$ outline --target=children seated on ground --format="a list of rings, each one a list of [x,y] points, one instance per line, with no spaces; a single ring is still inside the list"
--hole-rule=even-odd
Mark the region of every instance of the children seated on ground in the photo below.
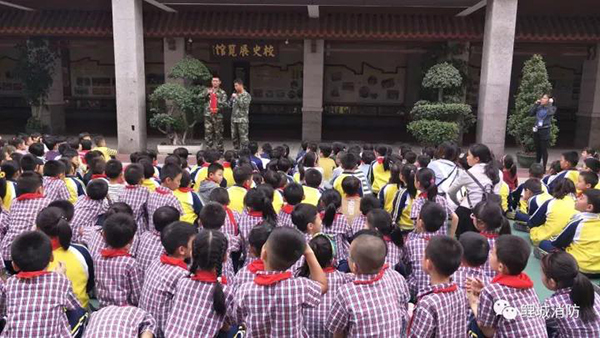
[[[265,191],[257,188],[254,188],[249,190],[244,199],[245,210],[240,217],[239,222],[239,228],[240,236],[243,242],[246,242],[249,234],[252,228],[263,221],[267,221],[275,226],[277,223],[277,215],[274,210],[272,205],[272,201]],[[244,251],[247,257],[248,251],[248,247],[244,247]]]
[[[78,299],[83,308],[87,308],[89,299],[88,293],[92,291],[95,284],[92,258],[87,248],[81,245],[71,244],[71,238],[72,232],[67,218],[63,210],[57,207],[47,207],[39,212],[36,219],[36,226],[38,230],[46,234],[51,240],[53,258],[48,267],[48,271],[56,271],[60,264],[66,268],[65,274],[71,283],[75,295]],[[72,205],[67,203],[73,209]]]
[[[179,202],[183,211],[180,220],[191,224],[195,224],[202,209],[202,203],[199,196],[195,193],[191,187],[191,180],[189,172],[187,170],[183,170],[179,188],[172,192]]]
[[[547,252],[551,252],[556,248],[564,250],[575,258],[579,266],[581,272],[593,278],[600,278],[600,251],[597,249],[600,245],[600,190],[591,189],[582,193],[577,200],[575,207],[579,213],[571,220],[557,237],[551,241],[540,241],[539,248]]]
[[[240,214],[234,211],[228,207],[229,203],[229,195],[226,189],[222,188],[217,188],[212,191],[209,197],[211,202],[215,202],[219,204],[225,209],[226,215],[225,222],[221,230],[227,234],[236,236],[239,235],[239,222]]]
[[[416,223],[416,231],[412,233],[410,238],[406,244],[403,258],[403,263],[409,275],[407,281],[411,296],[415,298],[419,292],[425,289],[430,283],[429,277],[422,268],[422,264],[426,246],[430,239],[439,234],[439,231],[447,219],[445,210],[442,206],[434,202],[426,201],[422,208]]]
[[[210,165],[215,164],[219,164],[218,162],[222,154],[218,151],[213,149],[209,149],[204,152],[203,157],[204,163],[194,171],[192,173],[192,180],[194,183],[194,191],[200,192],[202,182],[208,178],[208,169]],[[218,184],[222,183],[219,180]],[[221,174],[221,181],[222,179],[222,172]]]
[[[83,182],[77,175],[75,169],[75,165],[66,158],[62,157],[59,161],[65,165],[66,169],[64,181],[66,186],[69,193],[69,201],[73,204],[75,204],[78,198],[86,194],[85,190],[85,186]]]
[[[407,309],[409,294],[406,282],[402,276],[385,264],[386,250],[385,242],[377,236],[363,233],[353,240],[350,249],[350,269],[355,275],[355,280],[339,287],[333,303],[327,317],[325,327],[336,336],[341,336],[345,333],[350,337],[393,337],[399,335],[405,328],[408,320]]]
[[[158,337],[156,329],[156,322],[154,318],[145,311],[139,308],[131,306],[108,306],[91,314],[89,322],[87,323],[83,337],[88,338],[123,337],[132,337],[149,338]]]
[[[597,186],[599,181],[598,176],[596,173],[592,172],[585,172],[585,171],[579,173],[578,181],[576,185],[575,186],[578,196],[579,195],[584,191],[591,189],[595,189]]]
[[[70,282],[63,273],[46,271],[52,258],[52,247],[50,239],[40,231],[27,231],[14,238],[10,249],[13,259],[12,266],[18,273],[8,279],[2,296],[7,318],[2,334],[3,337],[71,337],[71,331],[65,310],[81,310],[81,306],[74,294]]]
[[[291,183],[286,186],[283,191],[283,196],[285,203],[281,209],[279,213],[277,219],[277,226],[290,227],[294,227],[291,216],[295,206],[300,204],[304,198],[304,193],[303,189],[301,185],[296,183]]]
[[[394,203],[394,199],[398,191],[402,188],[403,184],[401,178],[400,179],[402,167],[399,159],[397,161],[390,165],[390,177],[388,181],[380,190],[378,194],[378,197],[385,211],[389,213],[393,213]]]
[[[249,248],[248,264],[240,268],[234,276],[230,284],[234,294],[238,287],[248,282],[252,282],[258,271],[264,271],[264,263],[261,258],[262,249],[268,238],[275,226],[267,222],[262,222],[262,223],[254,227],[250,233],[247,244]]]
[[[319,203],[320,207],[323,226],[322,231],[326,234],[332,236],[336,245],[336,258],[338,262],[338,267],[341,271],[348,272],[347,262],[349,245],[349,241],[352,234],[352,229],[345,216],[340,212],[341,204],[341,195],[335,190],[327,190],[322,195]]]
[[[116,214],[106,219],[102,227],[102,231],[107,247],[101,250],[99,255],[93,256],[96,276],[96,290],[99,303],[101,307],[112,305],[122,306],[127,305],[137,306],[142,286],[142,280],[141,273],[137,268],[136,260],[129,252],[136,230],[136,223],[132,217],[124,214]]]
[[[43,168],[44,162],[41,160],[37,158],[32,155],[28,154],[29,155],[24,155],[19,161],[13,160],[16,162],[20,164],[21,170],[23,172],[27,172],[27,171],[39,173],[41,176],[43,173]]]
[[[503,212],[498,202],[498,197],[492,194],[487,201],[482,201],[477,204],[473,210],[472,220],[474,228],[487,239],[490,249],[494,248],[495,242],[500,235],[511,234],[510,222],[503,216]],[[490,267],[489,261],[482,267],[489,278],[492,278],[496,276],[496,271]]]
[[[266,170],[263,176],[265,184],[270,186],[273,190],[272,202],[275,212],[279,214],[284,204],[284,199],[282,193],[283,188],[286,186],[287,182],[283,174],[280,173],[273,170]]]
[[[553,198],[541,205],[531,217],[527,225],[530,227],[530,238],[533,244],[537,246],[540,241],[552,239],[559,235],[571,218],[577,212],[575,209],[575,186],[571,180],[563,178],[556,178],[554,182],[552,193]]]
[[[244,210],[244,202],[245,196],[248,191],[252,185],[252,170],[250,166],[244,165],[238,165],[234,170],[234,175],[235,185],[227,189],[229,196],[230,203],[229,204],[229,208],[236,212],[241,214]]]
[[[180,219],[180,214],[177,209],[170,206],[164,206],[157,209],[153,215],[153,221],[155,228],[138,235],[138,240],[135,246],[131,248],[130,252],[136,259],[137,266],[141,274],[142,278],[147,271],[147,268],[160,256],[163,251],[163,246],[161,243],[161,236],[162,232],[168,225],[177,221]],[[191,224],[183,222],[183,224],[192,227]]]
[[[459,241],[463,249],[463,253],[460,266],[451,278],[461,289],[466,289],[470,279],[474,279],[481,280],[485,286],[491,279],[484,268],[484,264],[488,263],[488,257],[490,250],[490,246],[486,238],[481,234],[474,232],[467,232],[460,236]]]
[[[341,167],[343,168],[343,172],[335,178],[332,182],[332,187],[336,190],[341,194],[343,194],[343,190],[341,185],[344,178],[348,176],[354,176],[358,178],[361,182],[361,189],[359,194],[363,197],[372,193],[370,185],[365,175],[357,167],[360,160],[355,154],[348,152],[341,159]]]
[[[150,216],[160,207],[168,205],[177,209],[182,216],[183,214],[183,209],[178,199],[174,195],[173,191],[179,189],[182,175],[182,169],[178,166],[174,164],[167,164],[162,167],[160,175],[161,181],[161,186],[155,189],[155,191],[148,196],[147,206],[148,226],[150,230],[154,229],[153,219]]]
[[[411,219],[415,222],[420,214],[423,204],[428,201],[437,203],[444,208],[446,214],[451,220],[449,230],[445,225],[439,229],[438,235],[445,235],[454,236],[458,223],[458,216],[450,208],[446,198],[438,193],[437,187],[435,184],[435,175],[433,171],[427,168],[423,168],[416,172],[414,183],[416,189],[420,192],[411,207]]]
[[[94,150],[98,151],[102,153],[105,160],[107,162],[117,155],[117,150],[113,149],[107,147],[105,138],[100,135],[96,135],[93,139],[95,146],[92,150]]]
[[[319,145],[319,149],[320,153],[317,164],[319,167],[323,169],[323,177],[324,181],[330,181],[333,175],[333,171],[337,166],[334,160],[330,157],[333,150],[330,144],[323,143]]]
[[[548,308],[551,313],[557,314],[562,310],[577,307],[579,316],[553,316],[545,320],[550,335],[555,334],[559,337],[600,337],[600,295],[595,293],[593,284],[583,275],[579,271],[576,260],[566,252],[558,251],[545,256],[541,260],[542,274],[542,280],[547,289],[554,291],[553,295],[545,300],[543,306]]]
[[[537,209],[547,201],[553,198],[545,189],[545,187],[539,179],[535,178],[531,178],[520,185],[522,192],[521,200],[526,203],[526,212],[524,213],[519,210],[517,210],[514,216],[515,221],[525,223],[525,226],[520,226],[517,222],[515,225],[515,229],[520,230],[524,228],[525,232],[530,230],[526,225],[530,218],[537,210]]]
[[[284,227],[278,227],[272,231],[261,253],[261,258],[264,263],[264,270],[256,272],[253,283],[246,283],[237,288],[232,312],[236,323],[244,323],[247,336],[291,337],[306,336],[306,329],[303,325],[304,321],[303,309],[315,307],[320,303],[321,295],[327,292],[328,284],[327,278],[309,245],[306,245],[305,239],[297,230]],[[311,280],[302,277],[294,278],[288,269],[303,255],[309,267]],[[279,300],[276,302],[263,302],[266,298]]]
[[[111,160],[106,163],[105,172],[107,177],[109,181],[108,186],[108,196],[111,202],[118,202],[118,196],[121,195],[125,187],[123,183],[123,166],[121,162],[117,160]]]
[[[360,188],[360,180],[352,176],[348,176],[343,179],[342,184],[342,188],[344,192],[342,196],[342,202],[340,212],[347,218],[348,224],[352,225],[354,221],[360,214],[360,208],[361,198],[359,194]]]
[[[304,198],[303,203],[311,204],[317,206],[322,193],[319,187],[321,186],[322,180],[322,174],[318,170],[313,169],[306,171],[303,184]]]
[[[207,168],[206,173],[206,177],[199,183],[198,194],[200,197],[203,204],[208,203],[211,191],[221,186],[223,179],[224,168],[221,164],[217,163],[211,163]]]
[[[173,300],[178,280],[189,276],[189,272],[187,263],[191,258],[191,244],[197,233],[197,229],[183,222],[175,222],[166,226],[161,232],[160,238],[161,248],[164,248],[164,253],[160,254],[160,258],[155,258],[151,263],[145,272],[144,281],[139,303],[140,309],[147,311],[156,321],[156,329],[154,332],[155,337],[164,337],[163,333],[169,313],[173,307]],[[169,209],[174,210],[170,207],[164,207]]]
[[[374,209],[367,214],[367,228],[375,231],[381,234],[387,246],[387,253],[385,262],[392,268],[396,268],[396,265],[400,263],[404,253],[404,242],[401,230],[392,223],[391,215],[382,209]]]
[[[373,193],[377,195],[383,186],[389,182],[391,175],[390,171],[390,167],[393,162],[393,158],[391,156],[391,150],[388,146],[384,145],[378,145],[375,150],[376,160],[372,162],[370,168],[369,173],[367,177],[372,188]]]
[[[302,203],[296,206],[292,214],[292,221],[294,225],[300,232],[304,234],[306,240],[309,241],[317,234],[321,233],[322,229],[322,217],[318,212],[317,208],[309,204]],[[335,251],[334,254],[338,254]]]
[[[371,210],[381,209],[381,205],[379,200],[373,195],[369,195],[360,199],[360,212],[355,218],[351,226],[351,230],[350,237],[352,237],[358,232],[362,230],[367,229],[367,216]]]
[[[148,158],[141,158],[138,163],[142,166],[143,170],[143,178],[142,185],[147,188],[150,193],[155,192],[156,188],[160,186],[160,184],[155,178],[155,168],[152,164],[151,160]]]
[[[9,211],[13,200],[17,198],[16,181],[20,174],[20,168],[19,164],[15,161],[10,160],[2,162],[0,169],[0,196],[2,204],[2,209]]]
[[[102,227],[106,219],[115,214],[124,214],[133,218],[133,212],[130,206],[122,202],[118,202],[111,205],[105,214],[102,215],[94,226],[83,229],[82,244],[88,248],[92,257],[100,255],[101,250],[107,247],[107,245],[104,239],[102,231]],[[137,231],[132,244],[133,247],[139,234]],[[52,203],[59,202],[56,201]]]
[[[520,212],[521,216],[525,216],[528,212],[527,207],[527,201],[523,199],[524,195],[524,183],[521,183],[517,188],[512,191],[510,195],[509,206],[511,210],[515,213]],[[529,179],[537,179],[541,181],[544,176],[544,169],[542,165],[538,163],[533,163],[529,169]],[[507,214],[510,219],[520,220],[515,218],[516,216],[511,216],[511,214]],[[546,184],[542,182],[542,185],[545,192],[547,192]]]
[[[9,273],[13,273],[11,262],[11,253],[10,246],[14,239],[20,234],[31,229],[35,223],[35,219],[39,211],[46,207],[51,201],[43,196],[42,178],[38,173],[30,172],[25,172],[19,178],[17,182],[17,190],[21,193],[13,202],[7,216],[3,217],[0,227],[5,233],[1,242],[2,258]]]
[[[531,252],[530,245],[522,238],[512,235],[503,235],[498,238],[495,245],[490,254],[490,265],[498,274],[490,283],[484,286],[480,283],[476,286],[471,287],[468,292],[470,306],[474,314],[477,325],[485,337],[547,337],[546,324],[542,316],[536,315],[530,316],[517,312],[525,307],[540,307],[539,299],[533,287],[533,283],[527,274],[523,273]]]
[[[403,165],[400,173],[401,187],[395,195],[393,202],[393,208],[391,213],[394,224],[398,225],[403,232],[405,233],[413,231],[415,223],[411,217],[412,209],[412,205],[417,195],[418,190],[415,186],[415,176],[417,168],[414,165],[408,164]]]
[[[70,197],[70,195],[64,180],[66,169],[63,163],[55,160],[52,160],[45,163],[44,168],[44,174],[43,181],[44,193],[45,197],[51,201],[58,200],[68,200]]]
[[[313,169],[319,171],[323,176],[323,169],[316,166],[317,157],[316,153],[308,152],[303,158],[301,162],[298,165],[297,172],[293,176],[295,182],[298,183],[303,182],[306,171]]]
[[[577,165],[579,160],[579,154],[575,151],[568,151],[561,154],[560,165],[561,171],[556,174],[556,176],[547,183],[550,191],[553,191],[554,187],[557,183],[559,178],[565,178],[571,180],[574,185],[577,184],[579,172],[577,169]]]
[[[461,264],[462,247],[455,239],[445,236],[437,236],[430,240],[425,250],[423,268],[430,278],[432,284],[417,295],[417,302],[407,330],[407,337],[463,337],[467,329],[467,312],[459,310],[467,307],[467,299],[464,290],[459,288],[457,284],[452,281],[451,277]]]
[[[85,228],[91,227],[97,223],[99,216],[105,213],[109,207],[109,203],[107,199],[108,185],[105,180],[97,179],[90,181],[87,187],[87,196],[80,196],[74,206],[74,216],[71,222],[71,227],[73,230],[73,240],[78,243],[81,241]]]
[[[133,216],[136,221],[138,232],[141,233],[148,230],[148,222],[147,218],[146,207],[149,195],[149,190],[142,185],[144,178],[144,170],[142,166],[134,163],[127,166],[124,177],[127,184],[124,190],[118,198],[120,202],[122,202],[130,206],[133,212]]]

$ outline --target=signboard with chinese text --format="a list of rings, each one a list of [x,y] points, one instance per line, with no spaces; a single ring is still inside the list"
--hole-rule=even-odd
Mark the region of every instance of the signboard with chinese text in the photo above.
[[[210,44],[210,52],[211,60],[217,60],[226,58],[231,59],[253,61],[277,61],[279,57],[279,51],[278,44],[274,42],[232,41],[217,41]]]

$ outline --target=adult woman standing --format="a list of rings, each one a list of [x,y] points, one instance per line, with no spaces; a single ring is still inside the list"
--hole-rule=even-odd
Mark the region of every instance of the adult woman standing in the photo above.
[[[477,231],[474,226],[471,217],[473,207],[483,199],[484,199],[486,194],[493,193],[498,195],[500,191],[501,174],[489,148],[485,145],[481,144],[474,144],[469,149],[467,155],[467,162],[471,168],[467,171],[462,171],[460,175],[450,187],[447,193],[449,198],[457,205],[460,205],[455,211],[459,218],[459,222],[456,234],[459,236],[463,233],[469,231]],[[466,196],[461,200],[457,199],[457,194],[463,187],[466,188]]]
[[[544,94],[541,98],[537,100],[535,104],[530,111],[530,116],[536,116],[536,121],[533,128],[536,153],[536,162],[538,163],[542,162],[544,169],[546,168],[548,157],[548,148],[550,143],[551,135],[552,118],[556,112],[556,107],[553,105],[554,101],[548,94]]]

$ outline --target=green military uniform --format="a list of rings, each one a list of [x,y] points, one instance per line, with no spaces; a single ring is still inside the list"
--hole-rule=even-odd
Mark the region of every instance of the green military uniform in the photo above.
[[[226,92],[222,89],[218,88],[216,92],[217,100],[217,112],[212,114],[210,107],[210,93],[212,92],[212,88],[206,88],[200,93],[200,97],[206,99],[206,106],[204,114],[205,140],[205,148],[211,148],[215,147],[219,150],[224,151],[223,138],[223,110],[228,107]]]
[[[237,97],[231,99],[232,114],[231,117],[231,136],[235,150],[237,150],[248,145],[249,141],[248,137],[249,129],[249,109],[251,101],[251,95],[245,90],[241,93],[237,94]]]

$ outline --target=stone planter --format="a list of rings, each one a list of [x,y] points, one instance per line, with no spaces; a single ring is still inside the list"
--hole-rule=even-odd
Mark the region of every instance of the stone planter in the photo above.
[[[517,152],[517,161],[519,165],[519,167],[528,169],[530,168],[532,164],[536,163],[536,155],[534,154],[529,153]]]
[[[202,145],[157,145],[157,149],[159,154],[172,154],[173,152],[176,148],[180,148],[182,147],[187,149],[189,153],[193,155],[194,156],[198,151],[202,149]]]

